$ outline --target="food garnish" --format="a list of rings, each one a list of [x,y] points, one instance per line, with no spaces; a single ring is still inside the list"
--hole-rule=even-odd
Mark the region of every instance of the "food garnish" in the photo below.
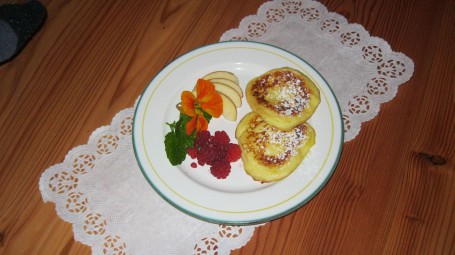
[[[188,135],[192,134],[195,129],[197,132],[203,130],[207,130],[208,126],[208,122],[204,115],[206,113],[213,117],[217,118],[220,117],[223,111],[223,104],[222,99],[220,95],[215,89],[214,85],[210,81],[199,79],[196,86],[196,97],[192,92],[188,91],[182,92],[181,97],[181,111],[192,119],[186,124],[186,134]]]
[[[237,116],[236,111],[236,107],[232,100],[239,102],[242,97],[232,88],[220,83],[213,82],[208,79],[198,79],[197,83],[193,91],[183,91],[181,94],[181,101],[177,106],[180,112],[179,120],[172,123],[167,123],[171,130],[165,137],[165,148],[168,159],[172,165],[180,165],[185,159],[187,154],[193,159],[198,160],[189,164],[193,168],[200,166],[209,165],[211,174],[219,179],[225,179],[230,174],[231,168],[230,163],[239,160],[241,155],[241,150],[238,145],[230,142],[230,138],[225,131],[216,131],[212,137],[208,129],[208,125],[212,118],[217,118],[221,116],[230,121],[235,121]],[[223,77],[229,72],[221,71],[210,74],[215,79]],[[233,83],[238,85],[238,81]]]
[[[192,146],[194,142],[195,134],[202,130],[207,130],[208,124],[212,117],[218,118],[223,113],[223,106],[221,96],[216,92],[212,83],[203,79],[199,79],[196,86],[196,97],[191,91],[183,91],[181,95],[181,102],[179,106],[180,114],[178,122],[167,123],[171,130],[165,137],[165,148],[167,156],[171,164],[175,166],[180,164],[186,159],[187,148]]]

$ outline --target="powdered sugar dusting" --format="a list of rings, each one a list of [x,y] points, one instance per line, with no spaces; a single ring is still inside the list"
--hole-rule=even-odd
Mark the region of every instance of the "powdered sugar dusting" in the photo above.
[[[290,71],[277,71],[260,77],[253,87],[253,95],[257,98],[258,102],[265,104],[268,108],[272,109],[281,114],[289,116],[295,115],[300,113],[309,106],[309,102],[310,94],[305,86],[305,81],[292,72]]]
[[[266,164],[280,164],[288,160],[297,154],[300,147],[303,146],[308,138],[306,134],[306,126],[303,124],[299,125],[291,131],[283,131],[265,123],[260,117],[257,117],[252,123],[248,132],[249,141],[251,141],[248,146],[248,150],[252,151],[257,159]]]

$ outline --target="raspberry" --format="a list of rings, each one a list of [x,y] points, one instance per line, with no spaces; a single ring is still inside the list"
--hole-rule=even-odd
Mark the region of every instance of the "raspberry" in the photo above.
[[[226,150],[223,145],[222,145],[218,143],[211,143],[207,145],[202,147],[201,147],[198,153],[198,160],[207,164],[211,165],[212,162],[217,161],[224,159],[226,154]]]
[[[187,154],[193,159],[195,159],[197,156],[198,152],[196,148],[187,148]]]
[[[226,132],[224,131],[216,131],[212,139],[212,142],[214,142],[226,145],[230,143],[230,139]]]
[[[208,164],[209,159],[202,154],[198,154],[197,161],[197,163],[201,166],[205,166],[203,165]]]
[[[212,175],[216,177],[218,179],[224,179],[230,174],[231,170],[231,166],[228,161],[224,160],[219,160],[221,161],[217,161],[213,162],[211,168],[210,166],[210,171]]]
[[[236,162],[239,158],[240,160],[241,154],[241,150],[239,145],[231,143],[227,145],[226,158],[227,161],[230,162]]]
[[[211,136],[209,131],[203,130],[205,131],[199,131],[196,136],[194,143],[194,148],[199,148],[205,145],[210,143],[211,139]]]
[[[212,175],[219,179],[225,179],[230,174],[231,170],[230,162],[236,162],[241,156],[241,150],[239,145],[231,143],[229,137],[225,131],[216,131],[212,137],[209,131],[201,131],[197,133],[194,141],[193,148],[187,148],[187,154],[193,159],[197,159],[197,165],[195,162],[191,163],[191,168],[196,168],[199,163],[200,166],[209,165],[210,167],[210,171]]]

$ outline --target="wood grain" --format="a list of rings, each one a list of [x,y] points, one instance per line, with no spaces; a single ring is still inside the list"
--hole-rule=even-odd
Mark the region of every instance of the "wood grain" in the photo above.
[[[181,54],[198,46],[218,41],[223,32],[237,27],[242,18],[256,13],[263,0],[243,1],[202,0],[136,1],[103,1],[43,0],[49,14],[46,24],[15,60],[0,67],[0,254],[91,254],[90,248],[74,240],[71,226],[56,215],[53,203],[43,203],[38,187],[39,176],[47,168],[62,161],[71,148],[87,142],[89,136],[96,128],[108,124],[117,112],[132,105],[148,83],[161,68]],[[250,242],[231,254],[455,254],[455,46],[455,3],[450,0],[431,1],[427,0],[370,0],[358,1],[320,0],[329,10],[344,15],[349,22],[363,25],[370,34],[385,39],[394,51],[403,52],[416,63],[413,78],[400,88],[395,98],[382,106],[377,117],[363,125],[359,136],[346,144],[337,170],[325,188],[308,204],[291,214],[258,228]]]

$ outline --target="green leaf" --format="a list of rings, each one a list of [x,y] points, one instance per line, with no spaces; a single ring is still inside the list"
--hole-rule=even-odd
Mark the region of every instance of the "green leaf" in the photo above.
[[[181,164],[185,160],[187,153],[187,148],[193,147],[196,132],[195,131],[190,135],[186,135],[186,125],[192,118],[180,112],[179,121],[171,123],[165,123],[170,127],[171,131],[166,134],[164,144],[165,142],[165,150],[168,158],[171,164],[175,166]],[[203,112],[203,116],[209,123],[212,118],[212,116],[204,111]]]
[[[181,164],[184,160],[186,156],[186,150],[182,150],[182,148],[177,137],[174,132],[169,132],[165,137],[165,148],[167,156],[171,164],[175,166]]]
[[[192,147],[194,143],[194,133],[190,135],[186,135],[186,125],[192,118],[188,116],[180,113],[180,117],[178,121],[170,124],[166,123],[170,126],[171,131],[165,136],[165,148],[167,156],[171,164],[175,166],[181,164],[185,160],[187,152],[187,148]]]

